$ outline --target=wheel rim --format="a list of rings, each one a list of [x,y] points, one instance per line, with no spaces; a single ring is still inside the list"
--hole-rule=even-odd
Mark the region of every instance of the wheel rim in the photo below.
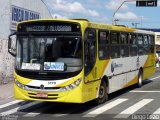
[[[105,93],[105,89],[104,86],[101,86],[99,92],[99,98],[104,98]]]
[[[139,75],[139,85],[142,85],[142,75]]]

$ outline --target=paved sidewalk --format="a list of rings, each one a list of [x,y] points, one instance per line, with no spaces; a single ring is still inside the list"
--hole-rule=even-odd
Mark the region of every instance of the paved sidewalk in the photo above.
[[[14,81],[11,81],[5,84],[0,84],[0,101],[3,100],[13,98],[13,85]]]

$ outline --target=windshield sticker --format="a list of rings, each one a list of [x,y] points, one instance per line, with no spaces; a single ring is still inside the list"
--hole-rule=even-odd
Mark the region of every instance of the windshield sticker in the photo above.
[[[34,63],[22,63],[22,65],[21,69],[35,70],[40,70],[40,64]]]
[[[53,70],[60,71],[64,71],[64,63],[58,62],[44,62],[44,70]]]

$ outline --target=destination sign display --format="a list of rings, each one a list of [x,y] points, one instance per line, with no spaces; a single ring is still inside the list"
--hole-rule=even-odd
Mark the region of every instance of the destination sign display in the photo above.
[[[72,30],[72,26],[67,26],[57,25],[53,25],[47,26],[44,25],[40,26],[26,26],[26,30],[27,32],[30,31],[55,31],[58,32],[56,31],[67,32],[71,32]]]
[[[79,24],[72,23],[56,22],[31,22],[29,23],[23,23],[18,26],[18,32],[80,32],[80,28]]]

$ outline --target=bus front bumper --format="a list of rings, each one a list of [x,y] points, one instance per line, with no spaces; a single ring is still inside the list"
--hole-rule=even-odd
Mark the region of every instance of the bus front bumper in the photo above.
[[[84,103],[84,102],[82,98],[82,92],[80,88],[78,87],[74,89],[68,91],[54,92],[43,92],[43,90],[41,91],[33,91],[25,90],[19,87],[15,84],[14,85],[14,97],[17,99],[24,100],[39,101],[57,102],[70,103]]]

